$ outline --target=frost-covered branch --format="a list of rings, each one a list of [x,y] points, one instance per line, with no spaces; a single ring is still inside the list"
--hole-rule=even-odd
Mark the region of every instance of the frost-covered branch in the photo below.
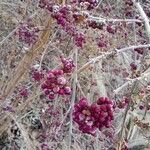
[[[141,5],[140,3],[135,1],[136,0],[133,0],[133,1],[141,16],[144,21],[145,25],[145,28],[147,32],[149,38],[150,40],[150,27],[149,20]]]
[[[121,49],[108,52],[105,53],[97,57],[92,59],[79,69],[78,72],[79,73],[90,65],[90,64],[95,63],[100,60],[100,59],[105,58],[110,55],[114,54],[118,54],[128,50],[139,48],[146,48],[150,47],[150,44],[145,44],[147,45],[142,45],[132,46],[124,48]]]

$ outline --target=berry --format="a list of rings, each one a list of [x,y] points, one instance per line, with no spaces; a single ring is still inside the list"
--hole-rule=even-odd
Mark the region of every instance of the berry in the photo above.
[[[132,71],[133,70],[137,70],[137,66],[133,61],[130,65]]]
[[[88,23],[88,26],[94,29],[98,29],[102,30],[104,26],[104,24],[102,23],[97,23],[96,21],[90,20],[86,23]]]
[[[142,106],[141,104],[139,107],[140,110],[143,110],[144,108],[143,104]]]

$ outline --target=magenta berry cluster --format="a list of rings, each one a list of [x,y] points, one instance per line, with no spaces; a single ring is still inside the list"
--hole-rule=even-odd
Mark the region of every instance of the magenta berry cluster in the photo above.
[[[94,29],[98,29],[102,30],[104,26],[104,24],[102,23],[97,22],[93,20],[88,20],[88,26]]]
[[[55,5],[52,3],[50,3],[46,1],[40,0],[39,5],[39,7],[47,9],[50,13],[52,18],[54,18],[56,20],[57,24],[61,26],[63,30],[71,36],[72,36],[76,45],[77,46],[82,48],[84,43],[85,43],[85,37],[83,33],[78,32],[77,27],[75,25],[78,19],[77,20],[78,16],[77,14],[78,14],[74,9],[73,11],[69,5],[64,6],[56,5]]]
[[[69,7],[65,6],[61,7],[60,8],[56,13],[55,11],[52,15],[52,16],[55,20],[56,18],[57,24],[58,24],[62,27],[64,31],[68,33],[69,35],[73,36],[74,40],[74,41],[76,45],[77,46],[82,48],[84,43],[85,43],[85,37],[83,33],[78,33],[77,28],[76,29],[75,24],[76,20],[75,13],[71,13],[71,11]]]
[[[133,1],[131,0],[125,0],[125,4],[129,6],[133,6]]]
[[[86,98],[82,98],[80,101],[75,104],[74,109],[73,115],[73,119],[79,126],[79,131],[80,129],[83,133],[92,134],[90,135],[95,135],[97,130],[102,130],[103,128],[107,128],[111,127],[114,116],[113,112],[114,110],[113,105],[113,101],[105,97],[100,97],[97,101],[96,103],[89,104]]]
[[[89,10],[94,9],[98,4],[98,0],[78,0],[78,3],[81,5],[86,5],[88,11]]]
[[[106,29],[107,31],[108,32],[112,34],[115,34],[117,30],[117,28],[115,26],[111,25],[107,25]]]
[[[63,70],[59,69],[53,69],[55,70],[51,70],[47,72],[44,83],[42,83],[41,87],[45,95],[47,95],[50,100],[55,99],[56,95],[70,95],[71,93],[71,89],[68,85],[67,87],[67,79],[65,78]]]
[[[29,93],[27,88],[23,87],[19,90],[19,92],[20,96],[24,98],[28,97]]]
[[[137,66],[133,61],[130,65],[132,71],[137,70]]]
[[[82,48],[84,43],[86,43],[84,34],[80,33],[78,35],[77,33],[74,37],[75,44],[79,47],[81,47]]]
[[[101,37],[100,39],[99,37],[97,44],[99,48],[103,48],[107,47],[107,41],[103,38],[105,37]]]
[[[63,57],[64,56],[61,56],[62,68],[63,72],[66,73],[70,73],[74,71],[75,65],[73,59],[69,58],[68,59]]]
[[[31,45],[35,44],[37,41],[39,36],[38,35],[39,31],[40,31],[38,27],[36,27],[32,22],[30,18],[26,23],[22,23],[18,29],[18,32],[17,30],[16,35],[18,35],[20,41],[30,46]]]
[[[150,110],[150,105],[145,106],[143,105],[139,105],[139,109],[142,110]]]
[[[68,75],[74,71],[75,65],[73,61],[73,59],[69,58],[65,58],[64,56],[60,56],[61,63],[61,67],[57,68],[59,69],[47,70],[42,70],[34,68],[32,68],[32,73],[31,71],[32,78],[36,81],[41,84],[41,89],[42,89],[44,94],[50,99],[56,99],[54,98],[58,95],[70,95],[71,93],[71,88],[72,87],[68,86],[68,82],[66,78],[66,75],[68,78]]]
[[[41,146],[41,150],[50,150],[49,146],[47,144],[43,143]]]
[[[137,53],[142,55],[144,51],[143,48],[136,48],[133,50],[137,52]]]
[[[32,72],[32,77],[35,81],[39,82],[44,78],[44,74],[41,70],[35,69],[33,67]]]
[[[129,103],[129,99],[128,98],[124,98],[123,100],[117,102],[117,107],[120,109],[124,109]]]

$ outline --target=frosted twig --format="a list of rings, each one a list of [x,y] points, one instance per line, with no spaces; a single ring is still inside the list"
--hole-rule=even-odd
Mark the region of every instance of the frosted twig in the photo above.
[[[123,52],[129,50],[137,48],[146,48],[150,47],[150,44],[145,44],[147,45],[142,45],[132,46],[128,47],[113,51],[109,52],[107,52],[97,57],[92,59],[83,66],[77,71],[79,73],[86,68],[91,64],[96,62],[100,60],[101,59],[113,54],[115,52],[118,54]]]
[[[145,25],[145,28],[147,32],[148,36],[149,40],[150,38],[150,27],[149,20],[141,5],[140,3],[135,1],[136,0],[133,0],[133,1],[141,16],[144,21]]]
[[[73,112],[73,108],[75,101],[76,93],[77,79],[77,63],[78,53],[78,49],[76,49],[75,52],[75,67],[76,65],[74,75],[73,88],[73,92],[70,107],[71,105],[70,115],[70,119],[69,134],[69,141],[68,150],[71,150],[72,136],[73,122],[73,114],[72,116]]]
[[[143,22],[141,20],[137,19],[114,19],[112,18],[108,19],[110,18],[107,19],[93,16],[92,16],[87,17],[91,20],[93,20],[97,22],[104,22],[102,23],[109,22],[131,22],[129,23],[138,22]]]
[[[115,94],[117,94],[124,88],[129,85],[131,85],[136,81],[142,80],[143,79],[149,76],[150,74],[150,72],[146,73],[148,72],[145,72],[140,75],[142,76],[132,79],[130,79],[130,80],[126,82],[121,86],[115,90],[114,91]]]

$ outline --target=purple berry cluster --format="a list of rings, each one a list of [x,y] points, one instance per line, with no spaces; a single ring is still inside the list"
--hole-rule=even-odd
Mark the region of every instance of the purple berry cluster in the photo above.
[[[33,67],[32,72],[32,77],[35,81],[40,82],[44,77],[44,73],[40,70],[34,69]]]
[[[29,93],[27,88],[23,87],[19,90],[19,92],[20,96],[24,98],[28,97]]]
[[[88,103],[86,98],[82,98],[79,102],[75,104],[74,109],[73,115],[73,119],[79,126],[79,131],[80,129],[83,133],[92,134],[90,135],[95,135],[97,129],[101,130],[104,128],[109,128],[112,124],[112,120],[114,119],[113,110],[114,112],[113,104],[112,100],[109,99],[105,97],[100,97],[97,101],[96,103],[92,103],[91,105]]]
[[[142,55],[144,51],[144,49],[142,48],[135,48],[134,51],[137,52],[137,53]]]
[[[137,70],[137,66],[133,61],[130,65],[132,71],[133,71]]]
[[[93,20],[88,20],[90,21],[86,21],[88,22],[88,26],[94,29],[98,29],[102,30],[104,26],[104,24],[103,23],[99,23]]]
[[[72,13],[69,7],[65,6],[64,6],[60,8],[59,11],[53,13],[52,16],[55,20],[56,18],[57,24],[58,24],[62,27],[64,31],[68,33],[69,35],[73,36],[76,46],[81,47],[82,49],[84,42],[85,44],[85,38],[83,33],[78,33],[77,28],[76,29],[75,25],[77,18],[76,19],[74,14],[76,13]]]
[[[64,74],[63,70],[59,69],[53,69],[55,70],[51,70],[47,72],[44,83],[42,83],[41,87],[45,95],[47,95],[50,100],[55,99],[56,95],[70,95],[71,93],[71,89],[68,85],[67,87],[67,81],[65,77],[64,78]]]
[[[77,27],[75,25],[78,19],[79,16],[81,16],[76,14],[78,14],[75,10],[71,10],[73,9],[68,5],[64,6],[55,5],[52,3],[50,3],[46,1],[40,0],[39,5],[40,8],[44,8],[48,10],[50,13],[52,18],[54,18],[56,20],[57,24],[61,26],[64,31],[73,37],[76,45],[77,46],[82,48],[84,43],[85,43],[85,38],[83,33],[78,33]]]
[[[74,61],[70,58],[68,58],[68,59],[61,56],[61,61],[63,66],[62,67],[63,72],[66,73],[70,73],[74,71],[75,66]]]
[[[103,48],[107,47],[107,41],[103,38],[105,37],[101,37],[100,39],[99,37],[97,44],[99,48]]]
[[[112,34],[115,34],[117,30],[117,28],[115,26],[111,25],[107,25],[106,29],[107,31],[108,32]]]
[[[77,33],[74,37],[74,39],[76,46],[77,46],[82,48],[84,43],[86,43],[85,39],[84,34],[80,33],[78,35]]]
[[[133,8],[133,4],[132,0],[125,0],[125,8],[124,6],[125,16],[131,18],[132,18],[134,14]]]
[[[133,1],[131,0],[125,0],[125,4],[129,6],[133,6]]]
[[[139,105],[139,109],[142,110],[146,109],[144,110],[150,110],[150,104],[146,106],[142,105]]]
[[[98,4],[98,0],[78,0],[78,3],[81,5],[86,5],[88,11],[89,10],[94,9]]]
[[[117,102],[117,107],[120,109],[124,109],[126,106],[127,108],[127,106],[129,103],[129,99],[128,98],[124,98],[123,100]]]
[[[47,144],[43,143],[41,146],[41,150],[51,150]]]
[[[31,45],[35,44],[36,43],[38,39],[38,35],[39,31],[40,31],[38,27],[34,26],[35,25],[31,22],[30,18],[26,23],[22,23],[18,29],[17,33],[16,31],[16,35],[17,35],[19,36],[19,40],[24,43],[30,46]]]

